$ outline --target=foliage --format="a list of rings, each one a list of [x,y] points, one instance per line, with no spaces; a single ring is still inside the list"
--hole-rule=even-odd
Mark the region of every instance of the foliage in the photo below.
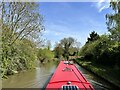
[[[37,56],[40,61],[43,62],[48,61],[54,58],[54,53],[47,48],[43,48],[45,49],[39,49]]]
[[[106,21],[108,28],[108,29],[110,33],[110,38],[113,40],[115,40],[120,42],[120,1],[118,0],[116,2],[112,2],[111,0],[110,7],[113,9],[114,13],[115,14],[106,14],[106,18],[107,22]]]
[[[120,1],[115,1],[117,2],[110,2],[110,7],[113,9],[114,13],[112,14],[107,14],[106,17],[107,22],[106,22],[108,27],[108,31],[111,33],[108,35],[102,35],[100,36],[98,35],[94,32],[93,31],[90,35],[90,39],[89,37],[88,40],[84,46],[82,48],[80,52],[80,55],[83,55],[85,60],[89,60],[93,63],[96,63],[100,65],[109,66],[113,66],[118,68],[119,67],[120,69]]]
[[[109,35],[111,40],[114,42],[114,47],[113,48],[114,52],[113,50],[113,55],[115,59],[118,66],[120,67],[120,1],[118,0],[117,0],[114,2],[111,0],[110,5],[111,9],[112,8],[114,12],[113,14],[107,14],[106,17],[107,23],[106,21],[108,28],[108,29],[110,33],[110,35]]]
[[[77,57],[78,55],[79,57],[79,53],[81,48],[81,43],[77,41],[75,41],[74,50],[76,51],[73,51],[77,53],[75,53]]]
[[[69,37],[67,38],[62,38],[64,39],[60,40],[60,44],[59,42],[54,49],[55,55],[55,57],[59,58],[63,57],[68,60],[69,58],[69,56],[75,56],[73,55],[78,54],[79,48],[81,46],[77,46],[81,44],[74,39],[75,38]]]
[[[99,39],[99,35],[94,31],[92,33],[91,31],[90,37],[87,38],[88,41],[86,43],[92,42],[98,39]]]
[[[108,35],[103,35],[99,37],[101,38],[93,42],[89,43],[88,43],[84,46],[82,48],[80,52],[80,55],[84,56],[84,59],[92,61],[93,63],[97,63],[103,65],[111,66],[118,65],[119,63],[120,56],[119,58],[120,50],[119,52],[120,48],[119,50],[120,46],[119,47],[120,43],[116,41],[114,42],[109,39]]]
[[[55,48],[54,49],[55,58],[59,58],[59,60],[62,56],[63,52],[63,48],[62,48],[61,44],[57,44]]]
[[[51,48],[51,43],[49,39],[48,41],[47,39],[46,46],[48,49],[49,51]]]
[[[65,38],[60,41],[60,43],[63,49],[63,57],[67,59],[68,61],[69,57],[69,50],[73,45],[75,41],[74,38],[70,37],[66,38]]]
[[[22,39],[26,37],[37,39],[38,36],[40,31],[43,29],[42,22],[43,20],[37,9],[38,9],[38,4],[31,2],[32,3],[28,2],[9,2],[7,3],[3,2],[1,6],[2,10],[2,23],[7,26],[8,26],[8,27],[10,31],[10,32],[9,36],[8,36],[11,42],[10,41],[10,45],[14,44],[14,42],[18,39]],[[3,29],[3,32],[4,33],[7,33],[5,32],[4,31]]]
[[[20,71],[25,69],[29,69],[34,67],[34,62],[37,58],[36,51],[36,40],[38,43],[39,38],[38,36],[41,32],[41,30],[43,30],[42,22],[43,20],[42,16],[40,15],[37,9],[38,9],[38,5],[36,3],[30,2],[2,2],[2,5],[0,5],[0,9],[2,10],[2,17],[0,21],[1,21],[2,25],[2,61],[1,69],[2,73],[2,77],[4,77],[6,75],[12,74],[16,71]]]

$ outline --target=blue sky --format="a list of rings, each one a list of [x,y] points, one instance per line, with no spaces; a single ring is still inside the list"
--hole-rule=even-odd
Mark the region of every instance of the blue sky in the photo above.
[[[110,13],[109,3],[107,2],[72,2],[40,2],[40,6],[41,14],[42,14],[44,18],[44,22],[45,30],[43,33],[43,37],[51,41],[52,45],[53,48],[56,41],[57,42],[58,42],[65,37],[72,37],[78,40],[83,45],[84,45],[91,31],[95,31],[99,34],[103,34],[107,32],[107,29],[105,15],[108,13]]]

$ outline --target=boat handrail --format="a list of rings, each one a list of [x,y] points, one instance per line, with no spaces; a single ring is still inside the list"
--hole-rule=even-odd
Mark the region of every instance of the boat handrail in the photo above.
[[[64,82],[68,82],[68,80],[63,80],[65,81],[57,81],[49,82],[49,84],[54,83]],[[69,82],[75,82],[87,84],[91,84],[88,82],[74,81],[73,80]]]

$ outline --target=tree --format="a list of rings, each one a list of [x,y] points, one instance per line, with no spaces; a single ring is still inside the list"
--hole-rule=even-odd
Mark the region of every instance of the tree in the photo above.
[[[120,67],[120,59],[119,54],[120,56],[120,50],[119,52],[120,48],[120,0],[114,0],[116,1],[111,0],[110,5],[110,6],[114,12],[113,14],[106,14],[106,21],[107,19],[106,23],[108,28],[109,33],[110,31],[110,36],[109,34],[110,38],[114,44],[113,51],[114,49],[113,54],[115,55],[116,61],[118,66]]]
[[[120,41],[120,1],[118,0],[115,1],[111,0],[110,5],[110,6],[114,12],[114,14],[106,14],[106,18],[107,22],[106,21],[107,27],[111,35],[110,36],[111,39],[113,40]]]
[[[46,45],[47,49],[50,50],[51,48],[51,44],[50,40],[47,40]]]
[[[17,39],[22,39],[26,37],[26,38],[30,37],[29,38],[31,37],[35,39],[38,37],[37,34],[38,36],[40,31],[44,29],[42,25],[43,19],[41,15],[39,14],[38,5],[36,3],[30,2],[32,3],[28,2],[7,2],[9,3],[2,2],[1,9],[2,7],[2,24],[7,25],[10,31],[9,37],[10,41],[10,43],[9,41],[10,45],[14,44]],[[5,33],[7,32],[4,32],[4,29],[3,32]]]
[[[42,49],[39,49],[38,54],[37,53],[38,61],[39,59],[41,63],[46,62],[54,58],[54,53],[46,48]]]
[[[91,31],[90,37],[87,38],[87,42],[86,43],[92,42],[98,39],[99,39],[99,35],[94,31],[92,33]]]
[[[75,42],[76,52],[77,56],[79,56],[80,49],[81,47],[81,43],[77,41]]]
[[[61,44],[56,43],[56,45],[54,49],[55,57],[56,58],[60,59],[61,58],[63,53],[63,49],[61,45]]]
[[[18,71],[20,70],[32,68],[35,60],[36,60],[36,43],[35,43],[39,38],[39,36],[41,32],[44,28],[42,24],[43,20],[43,19],[39,12],[39,8],[37,3],[29,2],[2,2],[0,6],[0,10],[2,10],[2,14],[0,19],[2,26],[2,62],[1,69],[2,67],[2,73],[3,77],[5,74],[11,74],[14,70]]]
[[[78,41],[71,37],[67,37],[69,38],[64,38],[61,40],[60,41],[58,44],[57,42],[54,49],[55,57],[61,59],[59,58],[63,57],[68,60],[70,58],[68,57],[74,58],[75,55],[77,55],[77,57],[80,49],[80,42],[76,42]]]
[[[108,66],[112,67],[112,66],[116,68],[114,69],[120,69],[120,0],[116,0],[116,1],[113,2],[113,1],[110,2],[110,6],[113,10],[115,12],[111,14],[107,14],[106,16],[106,20],[108,21],[106,21],[108,29],[109,32],[111,32],[107,35],[104,34],[100,36],[98,35],[96,34],[98,33],[93,32],[91,33],[89,38],[88,39],[88,40],[84,46],[82,48],[80,52],[80,54],[84,56],[83,59],[86,60],[91,60],[92,63],[96,63],[102,66],[104,65],[105,66],[110,67]]]
[[[67,59],[68,61],[69,57],[69,51],[70,47],[72,47],[73,46],[75,41],[74,38],[70,37],[69,38],[65,38],[60,41],[60,43],[63,49],[63,57]]]

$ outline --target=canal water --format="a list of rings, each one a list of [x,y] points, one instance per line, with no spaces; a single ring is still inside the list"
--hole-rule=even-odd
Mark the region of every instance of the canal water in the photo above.
[[[115,87],[114,87],[110,84],[107,82],[106,82],[92,73],[88,71],[80,66],[76,64],[77,67],[85,77],[92,85],[95,89],[96,90],[115,90]]]
[[[39,65],[35,68],[37,69],[27,71],[21,72],[18,74],[13,75],[9,76],[9,78],[2,81],[2,88],[42,88],[47,83],[54,72],[58,64],[57,62],[50,62],[45,64]],[[76,65],[84,75],[89,82],[91,82],[92,85],[96,88],[100,90],[109,90],[111,87],[111,85],[110,85],[104,81],[100,79],[94,75],[87,71],[81,67],[77,65]]]

